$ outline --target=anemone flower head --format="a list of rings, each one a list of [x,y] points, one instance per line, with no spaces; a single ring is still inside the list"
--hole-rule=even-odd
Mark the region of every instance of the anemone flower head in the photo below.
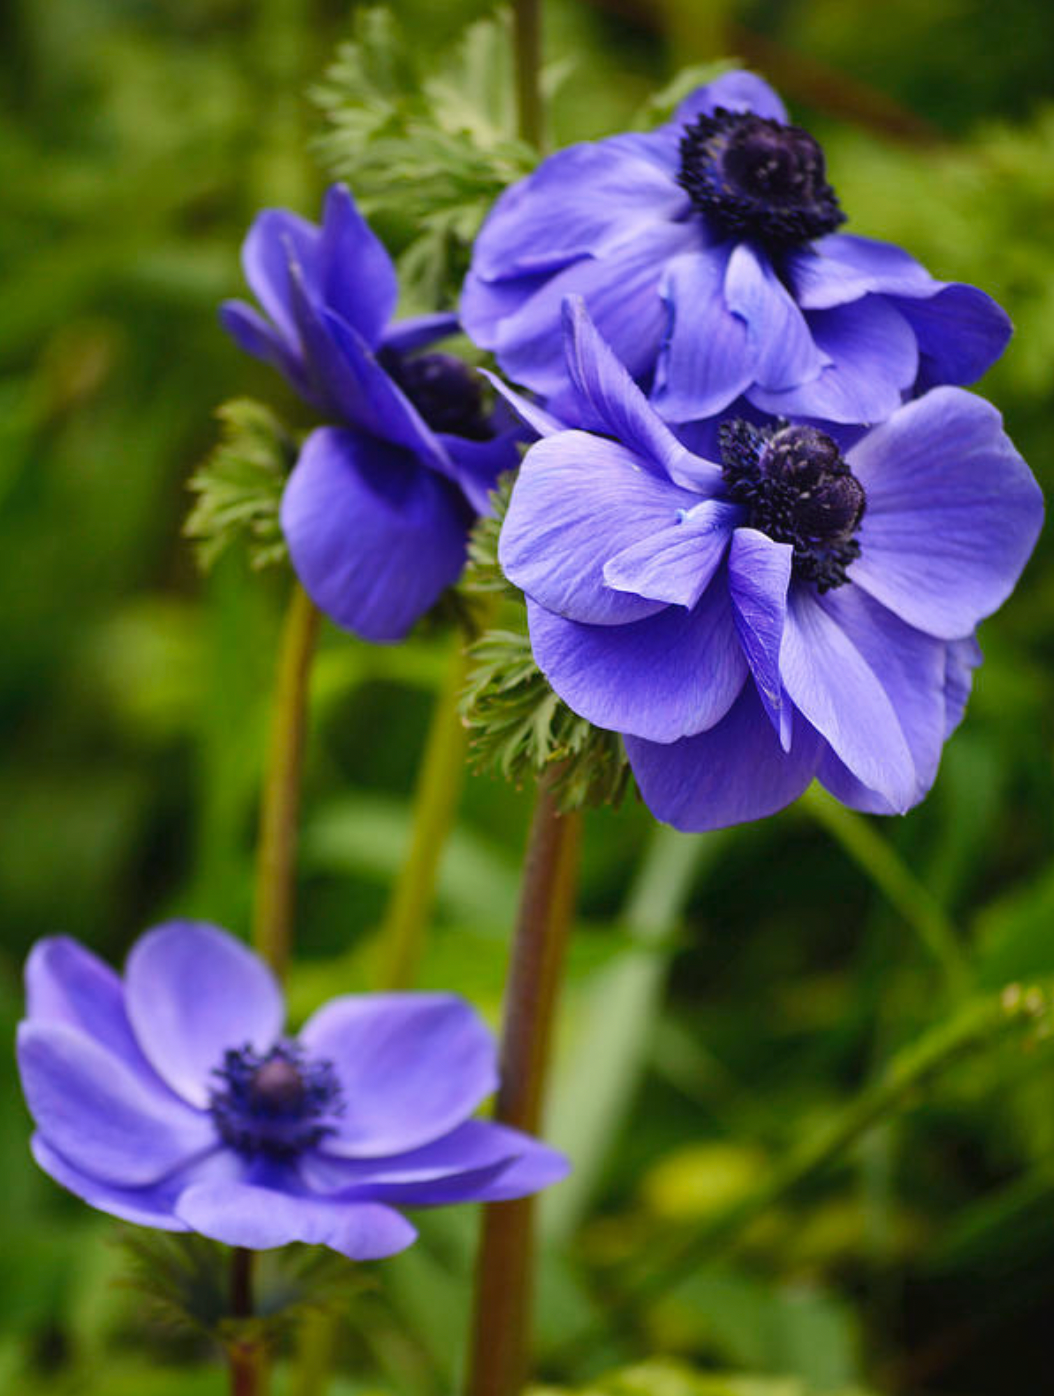
[[[294,568],[313,601],[338,624],[374,642],[398,641],[459,575],[465,562],[467,533],[476,514],[487,511],[489,493],[499,473],[517,465],[515,437],[485,410],[479,376],[455,356],[422,350],[457,330],[456,316],[434,315],[390,323],[399,290],[390,256],[359,213],[346,187],[335,185],[327,193],[321,227],[280,208],[260,212],[241,249],[246,278],[265,314],[237,300],[222,305],[221,321],[242,349],[280,369],[295,390],[330,423],[308,435],[282,499],[281,521]]]
[[[526,593],[532,652],[552,687],[574,711],[598,726],[621,733],[643,798],[656,816],[684,830],[705,830],[765,816],[795,800],[816,777],[846,805],[878,813],[904,812],[924,796],[934,780],[943,744],[962,714],[979,654],[974,628],[1007,598],[1035,542],[1043,518],[1040,491],[989,403],[957,387],[935,388],[843,447],[836,438],[808,423],[725,421],[719,461],[695,455],[672,434],[594,329],[579,299],[566,306],[568,367],[580,428],[572,430],[525,402],[520,411],[543,437],[525,456],[500,536],[499,558],[506,576]]]
[[[478,237],[460,305],[465,329],[479,345],[492,350],[509,378],[557,402],[567,380],[556,328],[565,295],[581,294],[600,332],[667,421],[678,423],[709,417],[742,396],[765,413],[868,424],[887,418],[905,398],[936,384],[974,382],[1000,354],[1012,330],[1007,316],[987,295],[968,285],[942,283],[896,246],[840,232],[845,216],[827,179],[823,150],[809,133],[790,124],[780,99],[759,77],[734,71],[689,95],[670,122],[650,134],[625,134],[560,150],[500,197]]]
[[[356,1260],[385,1257],[410,1246],[417,1233],[398,1208],[522,1197],[565,1175],[563,1157],[515,1130],[470,1117],[496,1084],[495,1047],[486,1027],[463,1001],[445,994],[376,994],[336,998],[316,1012],[295,1037],[285,1034],[282,996],[271,971],[240,942],[207,923],[171,922],[148,931],[131,949],[123,980],[87,950],[65,937],[38,943],[27,962],[27,1015],[18,1032],[19,1065],[26,1099],[38,1130],[31,1144],[38,1164],[55,1180],[99,1210],[148,1227],[197,1233],[237,1246],[263,1250],[295,1241],[324,1244]]]

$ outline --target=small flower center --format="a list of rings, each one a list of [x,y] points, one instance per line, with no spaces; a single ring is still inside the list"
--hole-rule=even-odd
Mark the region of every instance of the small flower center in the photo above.
[[[815,428],[778,423],[772,428],[759,428],[739,419],[721,425],[720,436],[723,471],[730,499],[748,509],[748,523],[774,540],[793,545],[792,572],[797,579],[814,582],[821,593],[846,583],[848,566],[860,555],[860,545],[855,536],[866,509],[865,492],[831,438]]]
[[[332,1121],[343,1112],[342,1094],[331,1062],[306,1060],[296,1042],[282,1042],[262,1056],[248,1046],[226,1051],[222,1065],[213,1071],[221,1084],[210,1093],[210,1110],[217,1129],[223,1141],[244,1155],[291,1159],[333,1131]]]
[[[484,397],[481,377],[461,360],[452,355],[433,353],[405,357],[390,350],[382,350],[378,356],[381,364],[433,430],[474,440],[489,440],[494,433],[484,411]]]
[[[789,247],[829,233],[846,221],[834,191],[827,182],[823,150],[805,130],[748,112],[732,112],[718,107],[712,115],[703,115],[686,128],[680,144],[681,164],[678,180],[698,210],[729,234],[755,238],[773,248]]]

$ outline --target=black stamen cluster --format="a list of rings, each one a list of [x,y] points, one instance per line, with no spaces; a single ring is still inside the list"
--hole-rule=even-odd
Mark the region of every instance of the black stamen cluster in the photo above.
[[[245,1155],[289,1160],[316,1143],[333,1129],[325,1120],[343,1113],[342,1093],[331,1062],[306,1060],[296,1043],[281,1043],[262,1056],[248,1045],[225,1052],[222,1066],[212,1072],[223,1084],[211,1091],[210,1110],[217,1129],[224,1142]]]
[[[723,471],[730,499],[747,509],[749,525],[776,541],[793,545],[793,576],[814,583],[821,594],[847,582],[847,569],[862,551],[855,535],[865,512],[866,494],[831,438],[816,428],[779,423],[769,428],[759,428],[739,419],[721,424],[720,441]]]
[[[484,395],[480,375],[455,356],[439,353],[429,353],[406,357],[391,351],[382,350],[378,356],[383,367],[411,401],[428,425],[435,431],[474,440],[489,440],[495,434],[484,410]]]
[[[678,180],[697,209],[727,233],[758,240],[775,249],[798,245],[833,231],[846,220],[833,189],[827,182],[823,150],[808,132],[750,112],[733,112],[718,107],[712,115],[703,115],[686,128],[680,144],[681,164]]]

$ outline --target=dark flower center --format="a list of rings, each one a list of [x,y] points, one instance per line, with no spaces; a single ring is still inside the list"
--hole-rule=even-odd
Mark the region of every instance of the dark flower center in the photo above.
[[[484,411],[484,395],[480,375],[455,356],[439,353],[431,353],[405,357],[390,350],[381,350],[378,357],[384,368],[413,404],[429,426],[435,431],[474,440],[489,440],[494,433]]]
[[[248,1046],[226,1051],[222,1065],[213,1072],[222,1084],[210,1092],[210,1110],[220,1136],[229,1146],[246,1155],[285,1159],[294,1157],[332,1131],[332,1120],[343,1112],[342,1094],[331,1062],[306,1060],[297,1044],[284,1041],[262,1056]]]
[[[721,457],[730,499],[746,507],[750,526],[793,547],[792,573],[798,579],[814,582],[821,593],[847,582],[846,569],[860,554],[860,545],[855,536],[866,508],[865,492],[831,438],[815,428],[778,423],[772,428],[759,428],[739,419],[723,423],[720,429]]]
[[[686,128],[680,144],[681,166],[678,179],[697,209],[727,233],[754,238],[774,248],[789,247],[829,233],[846,220],[826,176],[823,149],[807,131],[747,112],[732,112],[718,107],[712,115],[703,115]]]

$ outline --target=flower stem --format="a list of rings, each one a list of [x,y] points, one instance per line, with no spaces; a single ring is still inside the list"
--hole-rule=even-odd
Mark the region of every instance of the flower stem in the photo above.
[[[449,666],[434,707],[417,784],[410,849],[392,893],[380,937],[379,989],[388,990],[406,989],[414,984],[424,945],[425,932],[434,897],[437,868],[455,817],[464,777],[467,731],[459,719],[458,701],[468,673],[467,643],[459,632]]]
[[[915,932],[921,945],[943,972],[946,985],[953,995],[961,998],[970,989],[972,976],[969,962],[954,928],[943,909],[927,888],[867,819],[844,807],[814,785],[802,797],[802,807],[817,820],[857,864]]]
[[[554,1018],[574,903],[581,829],[581,814],[561,814],[544,778],[539,789],[526,855],[520,903],[506,993],[500,1080],[495,1117],[500,1123],[537,1134],[541,1121]],[[475,1308],[469,1364],[468,1396],[517,1396],[526,1380],[531,1306],[534,1199],[489,1204],[485,1209],[475,1284]]]
[[[234,1337],[228,1345],[231,1396],[266,1396],[268,1377],[265,1347],[260,1342]],[[237,1246],[231,1253],[230,1307],[232,1318],[239,1320],[250,1319],[253,1314],[253,1252]]]
[[[299,584],[295,583],[281,635],[265,782],[262,797],[255,895],[254,945],[280,976],[284,974],[289,960],[294,896],[294,880],[302,762],[307,713],[308,681],[319,623],[319,612]]]
[[[541,16],[542,0],[515,0],[513,11],[515,70],[519,134],[526,141],[541,150],[544,144],[544,112],[540,81],[542,30]]]

